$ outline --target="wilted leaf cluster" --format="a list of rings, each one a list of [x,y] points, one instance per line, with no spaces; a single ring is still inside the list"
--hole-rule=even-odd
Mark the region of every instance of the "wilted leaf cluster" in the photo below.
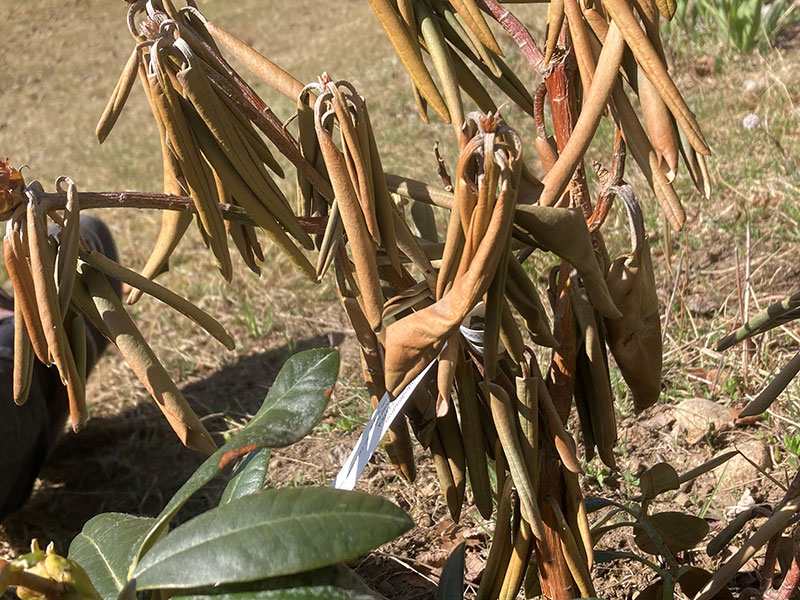
[[[707,144],[694,117],[669,74],[659,35],[659,19],[673,17],[675,3],[652,0],[552,0],[544,52],[508,6],[492,0],[368,0],[410,76],[419,115],[427,122],[429,109],[453,126],[458,156],[440,158],[441,187],[385,173],[365,98],[351,83],[324,75],[308,86],[203,16],[192,1],[178,10],[170,0],[130,1],[128,25],[136,43],[96,132],[101,141],[109,134],[137,77],[147,95],[160,136],[164,173],[162,230],[141,275],[85,250],[70,227],[78,219],[80,196],[71,182],[58,212],[42,200],[42,191],[0,173],[0,211],[26,194],[28,210],[16,209],[6,238],[23,331],[19,348],[57,365],[70,389],[74,425],[80,422],[82,381],[62,323],[76,310],[116,343],[187,443],[211,450],[178,393],[100,273],[125,281],[135,288],[129,303],[146,291],[182,310],[228,346],[230,341],[214,320],[151,281],[168,267],[168,260],[194,216],[225,280],[232,276],[228,234],[246,264],[256,273],[263,255],[257,232],[260,228],[308,278],[317,281],[332,268],[341,303],[360,344],[364,379],[374,404],[387,393],[393,397],[426,372],[385,442],[398,474],[412,481],[416,472],[408,427],[431,453],[450,514],[458,520],[470,481],[473,502],[484,518],[496,514],[496,532],[478,598],[514,598],[527,575],[529,588],[537,577],[549,597],[592,596],[593,537],[579,483],[581,456],[564,424],[575,402],[586,461],[596,453],[612,469],[617,435],[608,350],[620,367],[637,411],[654,404],[661,388],[661,334],[654,274],[641,206],[624,176],[628,151],[652,189],[669,224],[679,230],[687,217],[673,186],[682,162],[700,192],[708,197]],[[291,133],[220,53],[220,46],[297,105]],[[609,169],[594,163],[600,189],[590,190],[584,157],[603,117],[612,119],[616,134]],[[631,248],[607,248],[601,230],[615,197],[623,201],[631,235]],[[539,81],[530,91],[506,61],[490,22],[509,34]],[[450,211],[445,223],[407,219],[398,201],[401,197]],[[275,150],[296,167],[297,198],[294,208],[274,180],[283,176]],[[512,123],[499,114],[497,90],[533,119]],[[642,545],[672,523],[656,515],[637,530]],[[561,262],[547,273],[534,273],[532,255],[548,251]],[[61,230],[58,248],[46,237],[47,214]],[[534,153],[525,152],[518,130],[535,131]],[[535,346],[553,348],[549,364],[540,365]],[[19,362],[20,398],[29,363]],[[464,92],[480,110],[471,113]]]

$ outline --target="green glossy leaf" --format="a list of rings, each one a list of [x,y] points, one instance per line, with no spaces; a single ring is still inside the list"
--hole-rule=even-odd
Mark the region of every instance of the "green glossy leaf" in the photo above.
[[[244,497],[206,512],[178,527],[156,543],[141,560],[134,571],[138,589],[173,588],[188,588],[222,583],[251,581],[309,570],[355,557],[395,538],[412,527],[413,523],[402,510],[382,498],[358,492],[348,492],[327,488],[296,488],[267,491]]]
[[[667,463],[662,462],[654,465],[645,471],[640,477],[639,486],[645,500],[649,500],[654,498],[666,491],[678,489],[680,485],[678,474],[672,466]]]
[[[232,436],[226,444],[205,460],[169,501],[144,539],[131,567],[131,572],[142,556],[153,544],[155,534],[164,530],[169,522],[188,499],[223,470],[219,463],[227,453],[239,451],[246,446],[267,447],[281,447],[296,442],[307,434],[319,420],[326,406],[337,377],[339,368],[339,352],[334,349],[312,349],[292,356],[286,361],[269,391],[259,411],[244,428]]]
[[[358,594],[362,597],[375,594],[354,571],[342,563],[338,563],[318,569],[287,575],[248,582],[230,583],[203,587],[180,591],[173,598],[184,597],[196,597],[219,598],[223,596],[243,598],[247,595],[258,593],[290,590],[294,588],[332,588],[341,589]]]
[[[264,487],[271,454],[270,448],[262,448],[257,451],[249,453],[236,467],[221,497],[219,504],[224,504],[244,496],[260,492]]]
[[[453,551],[443,567],[437,590],[435,596],[435,600],[463,600],[464,596],[465,542],[461,542]]]
[[[300,586],[290,588],[245,592],[229,594],[174,596],[174,600],[373,600],[377,597],[334,586]]]
[[[87,573],[96,589],[105,600],[116,599],[127,582],[127,573],[130,563],[141,540],[154,522],[154,518],[145,518],[119,513],[103,513],[89,520],[78,535],[71,542],[68,553],[69,558],[79,563]]]
[[[246,427],[236,434],[231,440],[238,448],[253,443],[259,443],[266,447],[274,448],[288,446],[305,437],[321,417],[330,397],[339,372],[339,352],[334,349],[314,349],[291,356],[282,367],[259,410]]]
[[[661,512],[648,517],[656,532],[662,540],[669,551],[674,553],[692,548],[702,541],[710,529],[707,522],[698,517],[677,512]],[[634,542],[641,550],[650,554],[659,554],[657,546],[643,529],[637,526]]]

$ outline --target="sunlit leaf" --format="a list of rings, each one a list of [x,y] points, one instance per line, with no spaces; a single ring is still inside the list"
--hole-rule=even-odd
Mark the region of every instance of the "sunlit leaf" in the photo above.
[[[224,504],[244,496],[260,492],[264,486],[271,454],[270,448],[262,448],[257,451],[250,452],[237,466],[221,497],[219,504]]]
[[[279,447],[288,445],[302,439],[320,419],[338,375],[339,365],[339,352],[332,349],[314,349],[293,355],[287,360],[269,391],[259,411],[247,425],[205,461],[179,489],[159,515],[136,555],[137,561],[152,544],[154,534],[163,529],[191,496],[220,473],[231,456],[235,457],[244,449],[254,449],[258,447]]]
[[[69,548],[68,557],[81,565],[89,576],[95,588],[105,600],[116,599],[127,582],[127,571],[140,541],[156,520],[119,513],[103,513],[89,520],[78,535],[73,540]]]
[[[402,510],[382,498],[358,492],[348,492],[327,488],[295,488],[267,491],[235,500],[206,512],[178,527],[156,543],[141,560],[133,573],[139,590],[162,588],[189,588],[229,582],[245,582],[318,568],[355,557],[395,538],[412,527],[413,523]]]

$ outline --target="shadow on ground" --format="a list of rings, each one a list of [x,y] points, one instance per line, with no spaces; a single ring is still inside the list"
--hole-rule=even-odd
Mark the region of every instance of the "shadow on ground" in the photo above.
[[[54,540],[57,551],[65,554],[70,542],[87,520],[99,513],[113,511],[155,516],[189,475],[202,461],[203,457],[181,446],[153,402],[141,402],[132,409],[112,416],[91,418],[81,433],[65,435],[45,464],[31,499],[22,509],[6,517],[0,528],[0,537],[17,552],[25,549],[34,537],[43,545]],[[290,354],[313,348],[339,346],[345,338],[340,332],[317,336],[246,357],[204,379],[184,385],[182,392],[196,412],[204,417],[204,423],[219,443],[222,439],[221,432],[229,429],[229,418],[239,423],[257,411],[280,368]],[[215,504],[223,483],[212,483],[193,497],[179,516],[183,521]]]

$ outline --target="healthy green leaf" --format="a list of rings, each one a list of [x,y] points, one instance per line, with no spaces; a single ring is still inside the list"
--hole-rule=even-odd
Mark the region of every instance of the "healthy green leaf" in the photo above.
[[[244,496],[260,492],[264,488],[271,452],[269,448],[262,448],[257,451],[249,453],[237,466],[232,475],[230,480],[222,494],[219,504],[221,505]]]
[[[174,596],[174,600],[373,600],[377,597],[334,586],[301,586],[284,589],[265,590],[230,594],[204,595]]]
[[[288,591],[295,588],[330,588],[341,589],[365,596],[375,594],[354,571],[342,563],[338,563],[322,568],[293,574],[247,582],[232,583],[209,586],[178,591],[176,597],[196,597],[219,598],[223,597],[242,598],[246,595],[267,592],[277,592]]]
[[[286,361],[269,391],[261,408],[251,421],[203,463],[173,496],[157,518],[141,545],[131,566],[131,570],[152,545],[156,533],[165,529],[171,519],[191,496],[220,473],[225,465],[219,466],[224,457],[247,446],[262,447],[279,447],[288,445],[302,439],[320,419],[338,375],[339,365],[339,352],[334,349],[312,349],[292,356]]]
[[[648,517],[654,528],[668,550],[674,553],[692,548],[700,542],[708,532],[709,526],[707,522],[697,517],[677,512],[661,512]],[[634,542],[642,550],[650,554],[659,554],[658,548],[651,538],[641,527],[637,526]]]
[[[230,582],[250,581],[313,569],[355,557],[395,538],[412,527],[413,523],[402,510],[382,498],[358,492],[348,492],[327,488],[295,488],[266,491],[256,495],[246,496],[206,512],[178,527],[156,543],[138,564],[133,574],[139,590],[162,588],[188,588]]]
[[[437,590],[435,596],[435,600],[463,600],[464,596],[465,542],[462,542],[454,549],[443,567]]]
[[[121,513],[103,513],[89,520],[78,535],[73,540],[69,548],[68,557],[81,565],[89,576],[93,584],[104,600],[116,599],[127,582],[127,570],[140,542],[155,520]]]
[[[259,410],[250,422],[232,438],[231,442],[237,441],[234,447],[241,447],[250,443],[262,443],[264,447],[276,448],[291,445],[306,436],[311,429],[318,421],[327,405],[339,372],[339,352],[334,349],[313,349],[292,355],[282,367]]]

